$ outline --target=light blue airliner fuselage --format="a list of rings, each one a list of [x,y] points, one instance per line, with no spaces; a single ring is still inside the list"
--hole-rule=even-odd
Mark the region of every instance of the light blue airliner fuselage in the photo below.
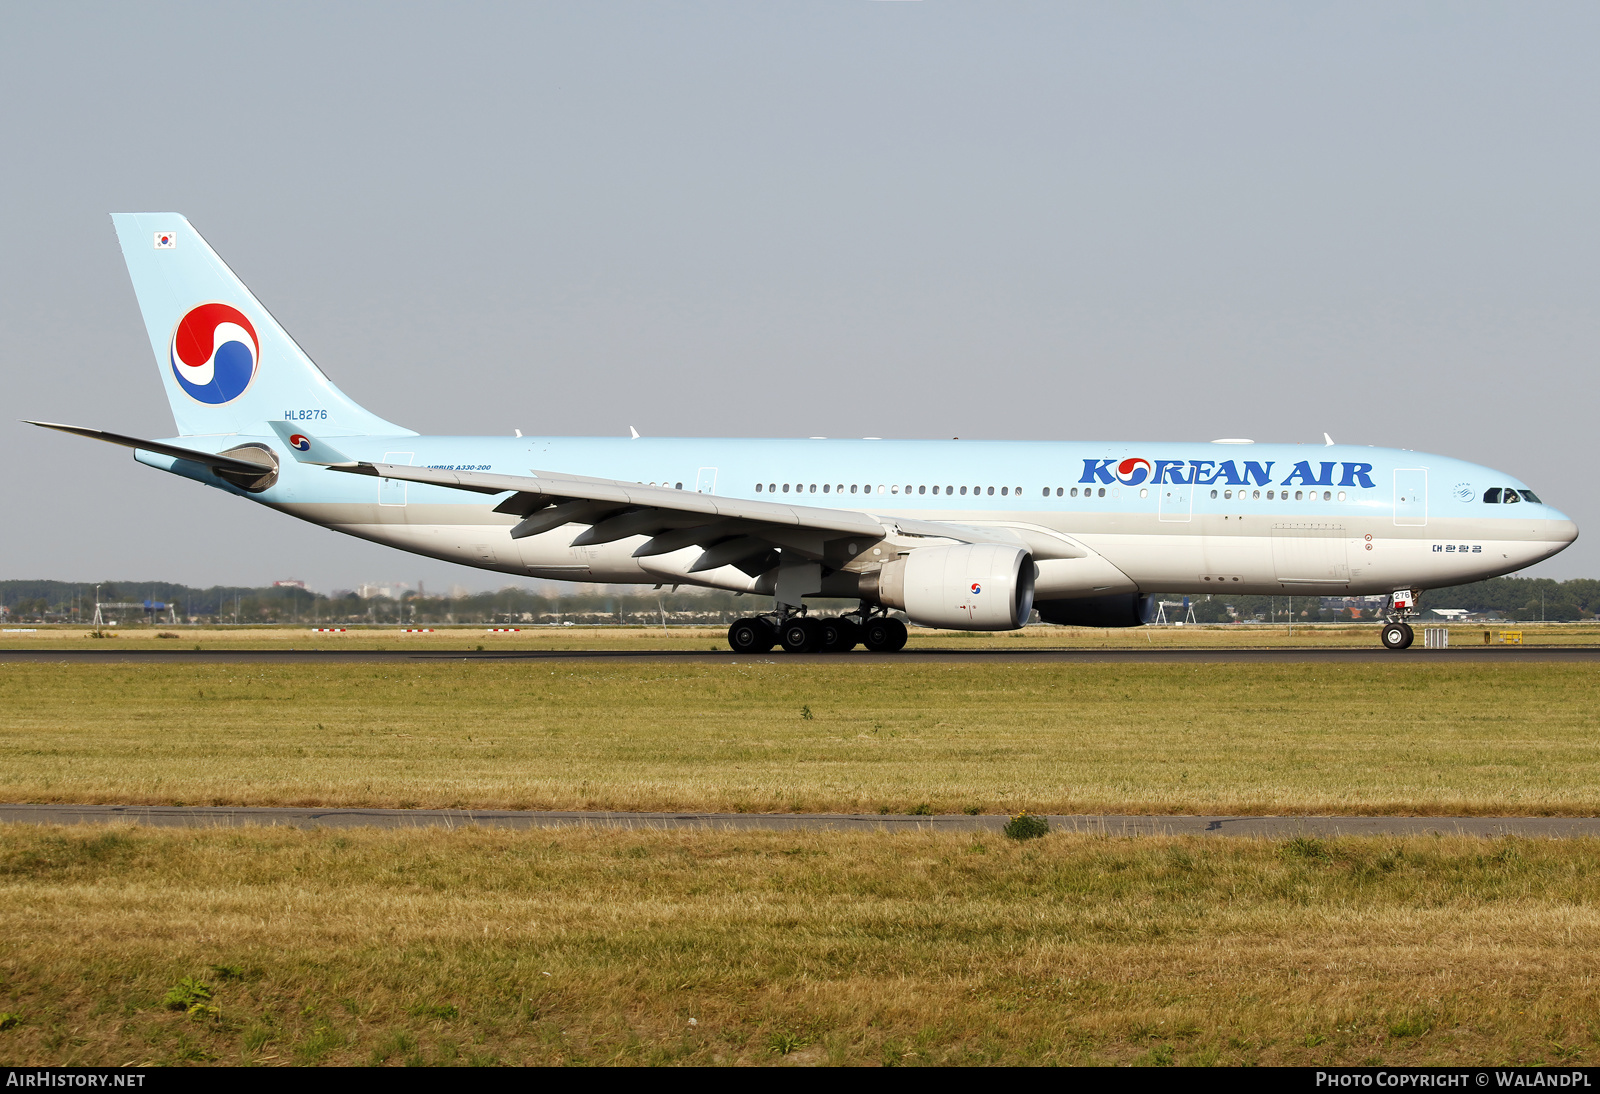
[[[339,439],[340,450],[354,460],[516,476],[556,471],[732,497],[859,510],[883,518],[1036,526],[1081,542],[1124,574],[1127,580],[1037,587],[1038,599],[1128,589],[1146,592],[1387,593],[1399,588],[1453,585],[1514,571],[1550,556],[1572,542],[1577,529],[1560,511],[1525,497],[1529,488],[1515,477],[1464,461],[1400,450],[1349,446],[962,441],[409,437]],[[630,554],[642,539],[575,548],[570,526],[513,542],[508,534],[517,519],[491,513],[496,501],[437,486],[329,473],[328,469],[285,461],[273,486],[252,494],[189,462],[140,452],[140,460],[251,498],[318,524],[430,556],[510,573],[614,582],[696,581]],[[1167,462],[1162,480],[1123,484],[1114,467],[1129,459]],[[1315,550],[1285,547],[1315,531]],[[215,439],[219,450],[248,440],[237,435]],[[250,441],[278,444],[265,429]]]

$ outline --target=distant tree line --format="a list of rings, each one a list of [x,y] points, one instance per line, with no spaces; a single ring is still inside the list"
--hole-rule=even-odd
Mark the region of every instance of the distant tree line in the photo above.
[[[364,599],[351,592],[334,597],[291,586],[196,588],[170,582],[110,581],[98,583],[101,603],[168,603],[179,621],[212,624],[374,624],[378,625],[523,624],[722,624],[771,607],[770,598],[687,588],[654,591],[628,587],[599,592],[583,589],[549,597],[515,586],[460,597],[404,595],[398,599],[376,596]],[[1508,577],[1423,593],[1422,608],[1460,608],[1519,621],[1576,621],[1600,614],[1600,579],[1577,579],[1561,582],[1548,579]],[[1335,597],[1218,595],[1189,597],[1196,622],[1322,622],[1373,618],[1370,606],[1354,614]],[[97,584],[52,581],[0,580],[0,608],[9,621],[89,623],[93,617]],[[142,609],[118,609],[108,616],[123,626],[146,620]],[[822,611],[853,608],[852,601],[815,604]],[[151,623],[169,620],[166,610],[149,614]],[[1167,610],[1171,622],[1185,617],[1182,608]],[[1182,594],[1164,594],[1163,599],[1181,604]]]
[[[656,591],[627,587],[599,593],[578,590],[549,597],[515,586],[457,597],[419,596],[407,590],[399,599],[381,596],[363,598],[352,592],[332,597],[291,586],[195,588],[168,582],[99,582],[99,600],[103,603],[166,603],[179,621],[212,624],[366,624],[419,626],[461,624],[621,624],[724,625],[738,618],[770,608],[771,598],[686,588]],[[0,606],[11,621],[91,622],[97,595],[95,583],[0,580]],[[146,620],[143,610],[119,609],[105,614],[124,626]],[[171,617],[164,611],[149,614],[151,622],[165,622]],[[834,611],[854,605],[839,601]]]
[[[1464,609],[1475,614],[1496,615],[1507,620],[1565,622],[1591,618],[1600,612],[1600,579],[1574,579],[1563,582],[1538,578],[1501,577],[1461,586],[1425,590],[1418,603],[1427,619],[1431,608]],[[1331,622],[1374,618],[1371,606],[1345,607],[1341,598],[1268,596],[1220,595],[1191,597],[1196,622],[1226,622],[1236,620]],[[1182,599],[1171,595],[1168,600]]]

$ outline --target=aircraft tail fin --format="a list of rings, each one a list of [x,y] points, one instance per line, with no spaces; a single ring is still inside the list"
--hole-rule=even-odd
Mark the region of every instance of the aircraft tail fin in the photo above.
[[[112,217],[180,436],[261,432],[269,422],[302,422],[325,436],[408,435],[414,434],[367,411],[335,387],[181,214],[170,213],[126,213]]]

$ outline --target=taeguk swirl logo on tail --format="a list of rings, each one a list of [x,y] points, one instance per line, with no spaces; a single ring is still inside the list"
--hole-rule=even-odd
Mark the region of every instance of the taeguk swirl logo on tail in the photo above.
[[[224,303],[205,303],[192,308],[179,322],[172,338],[171,359],[173,374],[185,392],[200,402],[215,405],[228,403],[243,393],[254,377],[259,361],[259,342],[253,325],[238,309]]]

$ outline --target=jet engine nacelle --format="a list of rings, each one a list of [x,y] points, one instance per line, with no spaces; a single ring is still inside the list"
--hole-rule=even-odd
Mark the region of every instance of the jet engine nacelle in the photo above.
[[[916,549],[904,557],[885,564],[877,575],[875,598],[889,607],[903,610],[913,622],[924,626],[984,630],[1009,630],[1023,626],[1031,615],[1036,567],[1027,551],[1006,545],[970,544]]]
[[[1129,593],[1095,597],[1040,601],[1037,606],[1041,619],[1051,624],[1107,628],[1132,627],[1147,624],[1155,611],[1154,597]]]

